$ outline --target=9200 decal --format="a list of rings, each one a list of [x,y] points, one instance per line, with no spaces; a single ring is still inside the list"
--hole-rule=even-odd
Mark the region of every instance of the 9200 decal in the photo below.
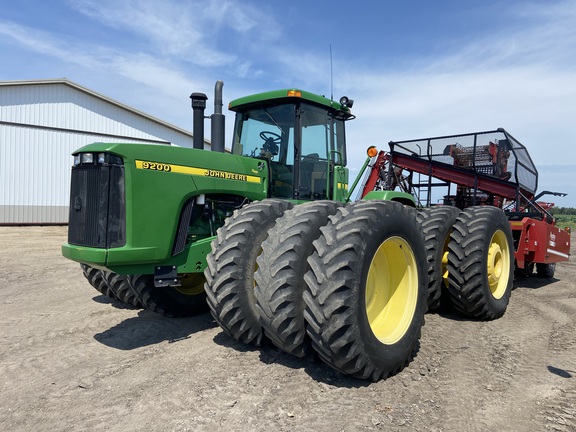
[[[171,171],[171,166],[168,164],[153,162],[142,161],[141,166],[142,169],[146,169],[153,170],[169,172]]]

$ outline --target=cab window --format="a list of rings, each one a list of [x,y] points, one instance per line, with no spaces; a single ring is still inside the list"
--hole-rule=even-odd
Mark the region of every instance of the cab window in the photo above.
[[[345,165],[344,121],[336,119],[324,109],[302,103],[300,112],[301,126],[300,186],[299,197],[303,199],[327,199],[330,188],[330,180],[329,175],[331,164]]]
[[[294,183],[294,153],[295,107],[293,103],[256,109],[237,114],[232,154],[265,159],[269,162],[271,173],[270,191],[272,197],[289,198],[293,197]]]

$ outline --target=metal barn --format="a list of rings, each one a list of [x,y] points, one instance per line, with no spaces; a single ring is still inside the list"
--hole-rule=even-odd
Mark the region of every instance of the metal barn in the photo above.
[[[151,143],[192,147],[192,133],[136,110],[65,79],[50,80],[0,82],[0,225],[13,224],[52,224],[67,223],[68,217],[71,153],[82,146],[94,142],[114,142]]]

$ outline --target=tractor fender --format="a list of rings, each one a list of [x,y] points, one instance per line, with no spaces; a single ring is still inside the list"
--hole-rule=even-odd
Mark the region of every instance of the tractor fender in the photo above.
[[[415,201],[412,195],[408,193],[403,192],[391,191],[381,190],[383,191],[371,191],[366,194],[361,200],[384,200],[400,202],[402,204],[414,207],[416,206]]]

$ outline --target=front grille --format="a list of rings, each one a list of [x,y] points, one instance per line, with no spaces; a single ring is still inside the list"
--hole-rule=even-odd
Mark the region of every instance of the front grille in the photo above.
[[[72,168],[68,240],[69,244],[98,248],[104,248],[119,247],[125,245],[126,239],[125,202],[124,167],[119,165],[88,164],[90,165],[79,165]]]

